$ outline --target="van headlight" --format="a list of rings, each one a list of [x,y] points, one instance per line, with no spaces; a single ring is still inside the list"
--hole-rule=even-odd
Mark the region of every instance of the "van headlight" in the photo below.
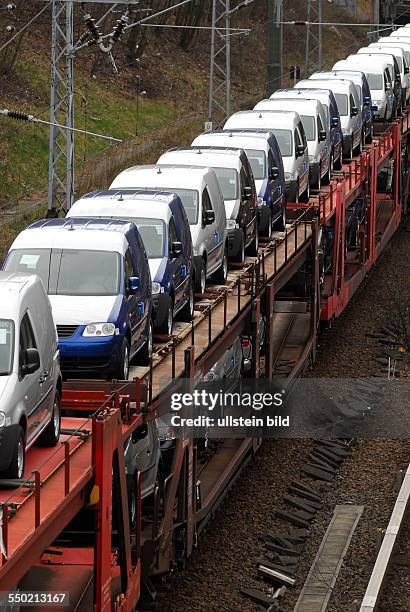
[[[264,201],[262,197],[258,197],[257,199],[257,203],[258,207],[262,207],[264,205]]]
[[[161,291],[161,284],[157,282],[152,282],[152,294],[159,294]]]
[[[114,324],[110,323],[89,323],[85,328],[82,335],[85,337],[107,337],[115,335],[119,333]]]
[[[216,373],[211,370],[204,376],[203,381],[207,382],[211,382],[217,379]]]
[[[342,132],[343,136],[350,136],[350,134],[348,130],[344,128],[342,128]]]
[[[290,182],[292,179],[292,174],[288,172],[286,172],[284,173],[285,179],[286,182]]]
[[[309,159],[309,163],[314,163],[315,161],[315,159],[313,155],[309,155],[308,157]]]
[[[234,228],[239,227],[235,220],[233,219],[227,219],[226,224],[226,228],[229,230],[236,229]]]

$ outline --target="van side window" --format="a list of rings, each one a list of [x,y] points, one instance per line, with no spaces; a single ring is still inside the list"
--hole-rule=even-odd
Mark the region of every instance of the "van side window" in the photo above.
[[[34,335],[33,329],[27,312],[23,317],[21,322],[20,329],[20,336],[19,343],[20,355],[22,355],[22,351],[33,348],[37,348]]]
[[[294,133],[295,145],[295,149],[297,149],[302,143],[298,130],[295,127]]]
[[[127,250],[125,254],[124,261],[124,279],[126,289],[128,286],[128,282],[129,278],[135,276],[133,268],[132,260],[131,255],[129,250]]]
[[[206,223],[206,212],[209,211],[213,211],[213,209],[210,197],[208,191],[209,190],[205,187],[202,194],[202,222],[205,227]]]
[[[350,109],[353,109],[351,108],[355,107],[355,104],[354,99],[352,94],[350,94],[349,99]]]
[[[267,157],[268,159],[268,171],[269,175],[272,168],[272,167],[276,166],[273,155],[271,148],[270,150],[269,148]]]
[[[173,243],[178,241],[177,231],[175,221],[173,217],[171,217],[169,223],[169,241],[168,239],[169,246],[169,252],[171,252],[172,246]]]

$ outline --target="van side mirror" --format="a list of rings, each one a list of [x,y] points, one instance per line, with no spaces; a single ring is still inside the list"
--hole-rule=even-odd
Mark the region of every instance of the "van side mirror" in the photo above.
[[[182,242],[178,241],[174,241],[171,246],[171,254],[174,258],[178,257],[182,254],[183,250],[182,246]]]
[[[410,69],[407,65],[404,69],[404,74],[408,74],[410,73]]]
[[[148,433],[148,426],[147,424],[143,424],[134,431],[132,435],[132,441],[135,443],[147,437]]]
[[[325,130],[321,130],[320,132],[319,130],[319,142],[323,142],[326,141],[327,137],[327,134]]]
[[[365,106],[369,106],[370,104],[370,98],[369,96],[365,96],[364,99],[364,104]]]
[[[215,212],[212,210],[206,210],[205,213],[204,220],[204,224],[206,225],[210,225],[214,223],[215,221]]]
[[[296,148],[296,157],[300,157],[304,155],[305,149],[303,145],[298,145]]]
[[[245,186],[243,190],[243,195],[244,199],[248,199],[252,197],[253,193],[253,191],[251,187],[247,186]]]
[[[332,120],[332,126],[334,127],[338,127],[339,125],[339,118],[337,117],[333,117]]]
[[[401,77],[400,75],[396,75],[395,77],[395,81],[396,83],[400,83],[401,85]]]
[[[351,117],[357,116],[358,114],[358,108],[354,106],[351,109]]]
[[[128,281],[128,288],[129,292],[131,295],[136,293],[140,286],[140,281],[139,277],[130,277]]]
[[[270,170],[270,177],[269,175],[270,180],[273,180],[277,178],[279,174],[279,168],[275,166],[273,166]]]
[[[38,350],[35,348],[29,348],[29,349],[22,351],[20,355],[21,371],[22,376],[30,375],[36,372],[40,367],[40,356]]]

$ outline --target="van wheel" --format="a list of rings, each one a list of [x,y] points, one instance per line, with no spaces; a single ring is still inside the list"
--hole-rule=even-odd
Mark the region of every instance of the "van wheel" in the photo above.
[[[202,259],[201,266],[198,274],[195,279],[195,292],[198,293],[203,294],[205,293],[206,285],[206,265],[205,260]]]
[[[373,124],[372,124],[370,132],[366,137],[365,142],[368,144],[372,144],[374,135],[374,131]]]
[[[259,243],[259,233],[258,228],[256,223],[255,226],[255,234],[253,239],[251,243],[248,248],[248,252],[250,256],[256,256],[258,255]]]
[[[241,264],[244,264],[245,260],[245,240],[244,233],[240,230],[238,237],[239,243],[239,247],[237,251],[237,254],[231,259],[234,261]]]
[[[342,170],[343,164],[342,154],[341,152],[337,161],[334,161],[334,169],[339,171]]]
[[[46,428],[41,435],[38,440],[39,445],[46,447],[50,447],[54,446],[58,443],[60,434],[61,415],[60,410],[60,399],[59,394],[60,393],[56,392],[54,400],[53,411],[51,420]]]
[[[164,295],[163,297],[167,304],[162,317],[161,320],[157,321],[155,327],[159,334],[171,336],[173,327],[173,321],[174,303],[172,297]]]
[[[333,171],[333,165],[334,167],[333,158],[333,154],[331,154],[329,162],[329,165],[328,170],[326,174],[323,178],[323,184],[328,185],[330,184]]]
[[[19,426],[18,434],[15,446],[13,450],[13,455],[8,469],[1,473],[2,478],[20,479],[24,477],[25,457],[25,442],[23,429]]]
[[[286,227],[286,202],[283,202],[282,208],[282,212],[280,218],[275,222],[274,226],[274,230],[279,231],[284,231]]]
[[[130,343],[127,338],[124,338],[122,343],[120,355],[120,359],[115,368],[113,376],[118,380],[128,380],[129,370]]]
[[[153,349],[153,329],[151,319],[148,323],[148,328],[146,333],[147,335],[147,339],[143,346],[138,353],[137,357],[138,362],[140,365],[149,366],[152,355]]]
[[[227,251],[225,247],[224,254],[224,255],[222,264],[218,270],[214,273],[213,277],[214,283],[223,285],[226,283],[228,272],[228,260]]]
[[[271,238],[272,234],[272,212],[270,207],[266,205],[260,210],[263,221],[260,226],[260,232],[264,237]]]
[[[186,303],[179,313],[179,316],[182,321],[191,322],[194,316],[194,299],[193,278],[191,280],[188,299]]]
[[[300,202],[304,203],[308,203],[310,198],[310,189],[309,180],[308,180],[306,189],[304,191],[302,196],[300,196]]]

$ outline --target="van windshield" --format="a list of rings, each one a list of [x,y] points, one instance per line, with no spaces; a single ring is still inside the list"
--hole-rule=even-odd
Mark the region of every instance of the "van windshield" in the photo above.
[[[368,82],[370,90],[382,90],[383,88],[383,79],[381,74],[378,74],[366,73],[366,75]]]
[[[306,138],[309,141],[314,141],[315,139],[315,118],[312,116],[308,116],[300,115],[301,117],[303,127],[305,132]]]
[[[292,133],[290,130],[276,129],[276,127],[273,131],[278,143],[281,153],[283,157],[291,157],[293,153],[293,144]]]
[[[245,151],[251,166],[252,172],[255,180],[263,180],[266,176],[266,156],[265,152],[260,150],[256,150],[246,149]]]
[[[5,319],[0,319],[0,376],[6,376],[10,374],[12,370],[14,347],[14,325],[13,321]]]
[[[225,200],[233,200],[238,198],[238,170],[230,168],[225,168],[213,167],[220,185],[224,201]]]
[[[348,96],[345,94],[334,93],[334,94],[337,104],[340,116],[347,116],[348,114]]]
[[[49,295],[90,296],[110,296],[119,294],[120,286],[120,255],[114,252],[67,249],[15,249],[9,254],[5,266],[6,271],[36,274],[41,278]]]

